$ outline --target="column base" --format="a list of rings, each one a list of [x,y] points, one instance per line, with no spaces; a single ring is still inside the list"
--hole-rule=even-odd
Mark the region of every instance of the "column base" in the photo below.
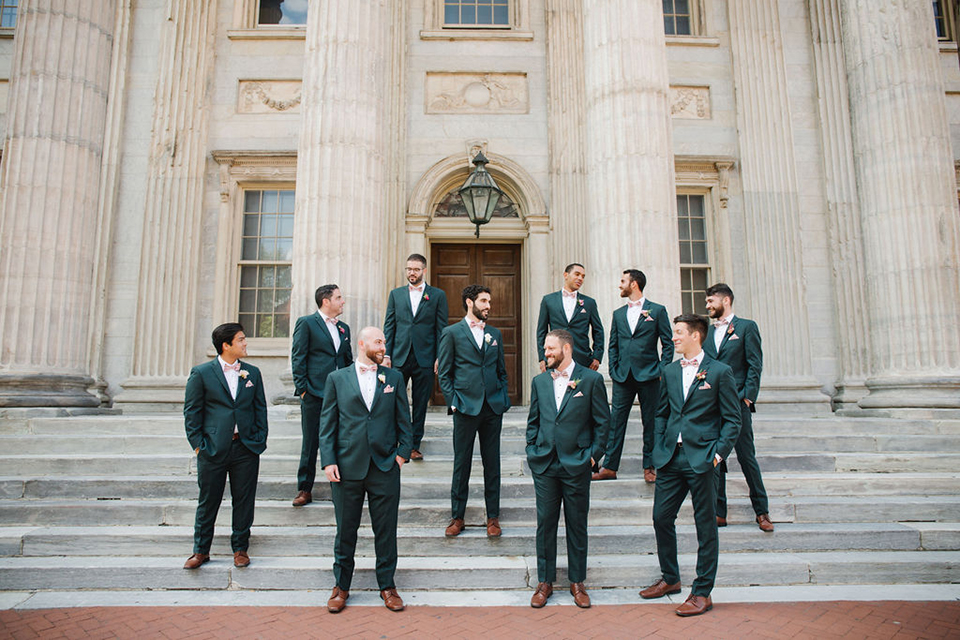
[[[186,381],[186,377],[158,378],[135,377],[127,380],[121,384],[123,391],[114,398],[113,407],[119,409],[125,414],[160,413],[182,413]]]
[[[92,377],[77,375],[67,375],[40,373],[2,373],[0,377],[0,407],[99,407],[101,403],[99,398],[88,391],[95,383]]]
[[[907,410],[914,412],[928,412],[933,417],[942,417],[953,414],[960,415],[960,375],[933,375],[929,376],[902,376],[867,379],[866,385],[870,393],[858,402],[859,408],[865,411],[884,412]]]
[[[836,392],[833,396],[832,401],[833,411],[838,412],[850,409],[854,410],[860,408],[857,403],[870,393],[863,379],[841,381],[836,388]]]
[[[831,399],[814,379],[807,380],[777,380],[761,383],[761,388],[757,402],[757,411],[766,415],[786,413],[795,415],[799,414],[810,415],[827,415],[832,414]]]

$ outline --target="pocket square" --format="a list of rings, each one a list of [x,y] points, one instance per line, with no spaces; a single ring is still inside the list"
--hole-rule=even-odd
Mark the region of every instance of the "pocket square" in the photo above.
[[[712,388],[710,384],[709,383],[705,381],[699,389],[700,390],[707,390]]]
[[[578,392],[572,397],[576,398],[579,397],[583,397],[584,394],[582,392]]]
[[[739,340],[739,338],[736,334],[732,334],[728,339],[729,340]]]
[[[498,343],[497,340],[494,339],[490,344],[491,347],[497,346]]]
[[[585,315],[586,311],[585,309],[581,309],[580,313]]]
[[[648,322],[655,321],[655,319],[651,316],[647,316],[644,321],[644,322]]]
[[[254,386],[255,385],[251,382],[253,381],[247,381],[245,385],[245,388],[249,388]]]
[[[394,391],[394,387],[390,385],[386,385],[383,390],[383,393],[393,393]]]

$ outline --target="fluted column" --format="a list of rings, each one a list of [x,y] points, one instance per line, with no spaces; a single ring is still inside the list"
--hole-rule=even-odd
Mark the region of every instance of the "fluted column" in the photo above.
[[[680,313],[680,286],[673,147],[669,102],[669,86],[661,1],[657,0],[583,0],[587,140],[586,155],[592,293],[596,295],[606,323],[613,308],[620,306],[617,287],[623,269],[631,267],[641,268],[648,276],[647,296],[665,305],[671,314]]]
[[[207,89],[214,56],[217,0],[173,0],[167,4],[166,20],[160,26],[161,38],[142,237],[140,274],[131,376],[125,382],[116,402],[125,412],[150,409],[173,409],[183,401],[183,387],[190,369],[201,356],[197,335],[207,336],[211,327],[198,327],[198,310],[205,169],[207,157],[208,99]]]
[[[937,42],[931,28],[933,20],[930,3],[910,2],[843,0],[840,7],[848,80],[856,172],[864,239],[867,305],[860,324],[869,335],[872,356],[867,385],[871,393],[859,403],[864,408],[960,408],[960,342],[955,335],[960,309],[960,236],[953,159]]]
[[[828,225],[838,340],[837,350],[838,362],[837,394],[833,401],[840,406],[854,404],[866,393],[865,382],[871,355],[868,336],[861,326],[861,319],[866,305],[861,224],[857,192],[846,73],[841,34],[839,6],[835,0],[810,0],[809,4],[816,77],[819,99],[818,103]]]
[[[384,121],[395,107],[391,98],[393,38],[398,36],[391,27],[394,0],[331,0],[311,5],[307,28],[302,100],[302,124],[298,156],[296,210],[294,234],[292,307],[296,316],[316,310],[313,294],[317,286],[326,283],[338,283],[346,300],[344,319],[357,329],[366,324],[381,324],[385,298],[385,269],[383,252],[386,244],[398,241],[384,236],[389,181],[387,155],[390,148]]]
[[[742,174],[745,281],[746,290],[735,281],[738,311],[758,322],[764,341],[763,401],[778,403],[826,403],[827,397],[819,392],[819,385],[813,377],[801,247],[799,192],[791,116],[778,3],[767,0],[741,0],[729,3],[731,39]]]
[[[3,165],[4,190],[0,225],[0,406],[98,406],[100,400],[86,391],[92,384],[90,354],[97,254],[98,202],[117,0],[28,0],[21,2],[15,38]]]
[[[593,291],[594,275],[588,254],[590,214],[587,202],[586,159],[584,134],[586,105],[585,98],[583,22],[582,0],[545,0],[546,19],[548,134],[551,199],[550,215],[553,227],[552,240],[552,262],[548,281],[558,281],[557,273],[569,262],[583,262],[587,269],[589,281],[587,289]]]

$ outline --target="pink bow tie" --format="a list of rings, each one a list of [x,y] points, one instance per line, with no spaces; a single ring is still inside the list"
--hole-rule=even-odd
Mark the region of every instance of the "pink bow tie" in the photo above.
[[[362,364],[358,364],[358,367],[361,374],[377,371],[377,365],[375,364],[368,366]]]
[[[222,366],[224,372],[231,370],[238,372],[240,371],[240,363],[241,362],[237,361],[233,364],[229,364],[223,363]]]
[[[638,300],[639,301],[628,301],[628,306],[632,308],[633,307],[641,306],[642,305],[642,301]]]
[[[564,371],[552,370],[551,373],[552,378],[555,380],[559,378],[565,378],[569,377],[569,373],[565,370]]]
[[[722,319],[714,322],[714,326],[717,327],[729,325],[730,321],[726,319]]]
[[[415,291],[422,292],[424,287],[422,285],[418,287],[410,285],[409,286],[409,290],[411,291]]]
[[[471,321],[469,324],[470,328],[481,328],[481,329],[485,327],[485,322],[481,321]]]
[[[576,292],[568,292],[566,289],[562,290],[562,296],[565,298],[576,298],[577,294]]]
[[[685,359],[681,359],[681,367],[696,366],[698,364],[696,359],[687,360]]]
[[[336,326],[338,321],[337,320],[336,318],[325,318],[325,320],[326,322],[335,326]]]

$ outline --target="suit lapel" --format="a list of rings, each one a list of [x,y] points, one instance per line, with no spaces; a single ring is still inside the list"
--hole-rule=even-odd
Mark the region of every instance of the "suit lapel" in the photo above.
[[[348,376],[351,388],[356,395],[362,407],[366,410],[366,407],[360,387],[356,367],[356,363],[348,366],[347,368],[353,368],[352,374]]]
[[[537,382],[541,385],[540,395],[544,398],[549,398],[549,401],[545,403],[548,409],[543,416],[551,421],[555,421],[558,413],[558,408],[557,408],[553,391],[553,383],[552,376],[546,376],[546,377]]]
[[[215,377],[219,380],[226,395],[231,401],[235,402],[235,399],[231,396],[228,383],[219,360],[219,358],[217,358],[210,364],[214,370]],[[239,383],[238,385],[238,394],[239,392]]]
[[[385,382],[381,382],[380,377],[382,373],[382,369],[379,365],[376,372],[377,378],[375,385],[375,390],[374,395],[369,412],[372,413],[378,402],[383,394],[383,390],[385,386]]]
[[[645,311],[649,312],[650,308],[650,301],[644,298],[644,302],[641,307],[641,311],[638,317],[636,325],[633,334],[635,337],[641,329],[641,323],[645,322],[647,317],[643,312]]]
[[[578,365],[575,365],[572,371],[559,408],[557,411],[558,416],[563,411],[571,397],[575,394],[575,389],[569,384],[577,379]]]
[[[409,300],[409,288],[407,294],[408,305],[410,306],[412,316],[414,320],[419,316],[428,300],[427,301],[428,294],[430,287],[424,283],[424,289],[416,313],[413,313],[412,309],[412,305]]]
[[[735,325],[736,317],[734,317],[724,331],[724,335],[721,342],[719,349],[717,349],[717,354],[719,357],[719,353],[727,343],[728,340],[731,334],[730,329],[734,329],[735,334]]]
[[[703,380],[698,380],[695,376],[684,399],[684,406],[691,399],[702,382],[706,380],[706,376],[704,376]],[[708,373],[708,364],[710,360],[708,356],[705,353],[704,356],[700,363],[699,367],[697,369],[697,373],[701,372]],[[682,375],[682,366],[681,368],[681,377]]]
[[[335,346],[327,328],[325,321],[318,311],[313,316],[317,325],[318,325],[320,334],[324,337],[329,344],[334,354],[336,354],[338,350]]]
[[[466,338],[469,342],[478,352],[483,353],[483,350],[481,346],[478,346],[468,322],[465,318],[461,322]],[[481,340],[481,345],[483,344],[483,340]]]

